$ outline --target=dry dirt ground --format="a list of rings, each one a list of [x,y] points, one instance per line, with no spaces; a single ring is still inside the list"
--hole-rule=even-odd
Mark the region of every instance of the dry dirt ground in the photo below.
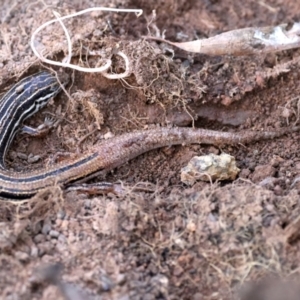
[[[217,147],[201,145],[179,146],[160,149],[142,155],[94,181],[104,180],[111,182],[121,181],[126,192],[118,197],[113,194],[94,196],[72,192],[67,193],[57,187],[44,191],[30,201],[16,205],[11,203],[0,202],[0,299],[283,299],[299,299],[299,240],[300,220],[299,183],[292,184],[300,174],[299,133],[294,133],[271,141],[263,141],[247,145]],[[29,42],[33,30],[53,17],[52,8],[64,15],[93,6],[101,6],[144,9],[144,14],[138,18],[133,14],[97,13],[85,15],[65,22],[72,35],[74,63],[91,66],[101,62],[98,56],[87,57],[86,50],[101,50],[104,58],[120,48],[130,59],[132,75],[124,80],[109,80],[98,74],[80,73],[65,69],[72,79],[65,93],[61,93],[41,112],[25,123],[32,125],[39,125],[47,115],[55,116],[60,122],[48,135],[40,139],[18,134],[7,156],[8,167],[20,170],[41,168],[52,161],[56,153],[81,153],[107,136],[158,126],[191,126],[194,118],[196,127],[227,131],[276,129],[298,123],[300,110],[299,81],[300,50],[291,50],[259,57],[212,57],[184,52],[162,43],[143,40],[142,35],[155,35],[164,31],[167,39],[180,42],[209,37],[225,31],[245,27],[268,26],[299,21],[300,2],[289,0],[247,1],[189,0],[147,1],[143,0],[97,1],[49,1],[18,1],[2,0],[0,14],[0,87],[3,92],[22,77],[50,67],[39,62],[30,49]],[[236,181],[212,184],[200,182],[189,188],[180,182],[180,171],[194,155],[222,152],[234,155],[241,171]],[[44,46],[44,54],[61,61],[67,49],[63,33],[59,25],[54,25],[38,36],[38,43]],[[122,60],[115,57],[113,71],[123,72]]]

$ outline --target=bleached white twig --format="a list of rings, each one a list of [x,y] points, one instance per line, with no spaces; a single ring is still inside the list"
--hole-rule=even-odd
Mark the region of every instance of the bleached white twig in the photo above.
[[[70,63],[72,55],[72,45],[70,36],[67,30],[62,21],[63,20],[84,14],[89,12],[98,11],[126,12],[134,12],[138,17],[144,12],[140,9],[121,9],[101,7],[93,7],[68,15],[61,17],[57,12],[53,11],[56,18],[45,23],[36,29],[33,33],[31,37],[31,41],[30,45],[34,53],[38,58],[47,63],[58,66],[67,67],[80,71],[85,72],[89,72],[93,73],[96,72],[100,72],[106,77],[112,79],[117,79],[127,77],[130,72],[129,64],[130,65],[128,57],[124,53],[120,51],[115,54],[122,57],[125,61],[125,71],[120,74],[108,74],[107,71],[112,63],[111,59],[108,59],[105,65],[100,67],[94,68],[87,68],[78,66]],[[35,43],[36,35],[43,29],[56,22],[59,22],[63,29],[67,39],[68,47],[68,54],[66,58],[61,62],[54,61],[46,58],[36,50]]]
[[[115,53],[120,56],[124,59],[125,63],[125,71],[123,73],[117,74],[108,74],[106,70],[102,72],[102,75],[109,79],[117,79],[124,78],[130,75],[130,63],[128,57],[123,52],[119,51],[119,52]]]

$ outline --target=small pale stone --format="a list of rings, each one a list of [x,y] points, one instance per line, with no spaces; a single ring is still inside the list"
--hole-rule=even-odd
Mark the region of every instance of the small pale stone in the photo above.
[[[59,232],[55,230],[51,230],[49,233],[49,235],[53,238],[58,238],[60,233]]]
[[[56,219],[55,223],[57,227],[60,227],[62,223],[62,220],[60,219]]]
[[[66,237],[62,234],[61,233],[58,237],[58,241],[60,241],[62,243],[66,243],[67,241]]]
[[[29,164],[30,163],[35,163],[39,161],[41,157],[40,155],[34,155],[36,156],[30,155],[29,155],[27,160]]]
[[[293,113],[293,112],[292,110],[285,107],[285,109],[284,107],[281,113],[281,116],[285,118],[290,118]]]
[[[57,214],[57,218],[60,219],[64,219],[65,217],[65,211],[63,210],[59,210]]]
[[[126,275],[124,274],[118,274],[117,276],[116,283],[119,285],[121,285],[125,283],[126,281]]]
[[[28,156],[26,154],[19,152],[17,152],[17,157],[23,160],[27,160]]]
[[[37,245],[37,243],[41,243],[41,242],[45,241],[45,238],[43,234],[39,234],[35,236],[34,239],[34,241]]]
[[[106,132],[108,133],[104,134],[103,138],[106,140],[107,139],[109,139],[113,137],[114,136],[112,132]]]
[[[196,224],[194,222],[190,221],[189,223],[188,221],[187,227],[186,227],[188,231],[193,232],[197,231],[196,230]]]
[[[63,220],[61,224],[61,229],[63,230],[67,230],[69,225],[69,221],[67,220]]]
[[[25,262],[29,259],[29,255],[27,253],[19,251],[16,251],[15,254],[16,259],[18,259],[20,261]]]
[[[31,248],[31,253],[30,254],[31,256],[36,258],[37,256],[38,258],[38,248],[34,246]]]
[[[236,162],[234,157],[224,153],[220,155],[216,155],[211,153],[212,154],[201,156],[196,156],[191,159],[187,166],[181,169],[181,181],[186,184],[192,185],[198,180],[204,181],[217,180],[234,180],[239,172],[241,170],[236,166]]]
[[[176,240],[174,241],[176,245],[180,247],[181,249],[185,249],[186,245],[186,241],[180,238],[176,238],[178,239],[174,239]]]
[[[51,228],[51,224],[50,223],[46,223],[43,225],[42,232],[45,236],[46,235],[50,232]]]
[[[92,204],[91,200],[88,199],[84,201],[84,208],[86,209],[90,209],[91,207],[91,202]]]

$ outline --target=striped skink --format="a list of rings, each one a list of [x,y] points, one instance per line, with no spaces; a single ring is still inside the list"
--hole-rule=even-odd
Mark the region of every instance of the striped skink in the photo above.
[[[69,159],[38,170],[19,172],[8,170],[5,166],[5,156],[13,138],[23,121],[47,104],[50,98],[54,97],[61,89],[56,77],[47,72],[41,72],[25,78],[12,87],[0,100],[0,199],[14,201],[28,198],[49,186],[58,185],[66,187],[83,178],[96,176],[101,171],[108,171],[143,153],[156,148],[178,144],[202,143],[219,145],[245,143],[278,137],[286,133],[299,131],[300,127],[287,128],[276,131],[272,131],[233,133],[191,128],[159,128],[132,132],[118,136],[95,145],[87,152],[75,159]]]

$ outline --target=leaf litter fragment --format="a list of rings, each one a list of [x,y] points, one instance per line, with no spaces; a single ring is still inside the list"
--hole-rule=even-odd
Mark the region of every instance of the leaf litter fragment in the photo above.
[[[206,39],[178,43],[169,41],[162,38],[149,36],[144,36],[144,38],[163,42],[177,47],[185,51],[205,54],[213,56],[224,55],[242,56],[244,55],[263,54],[297,48],[300,46],[300,23],[298,22],[290,26],[287,24],[282,24],[274,27],[270,26],[260,28],[252,27],[228,31]]]

